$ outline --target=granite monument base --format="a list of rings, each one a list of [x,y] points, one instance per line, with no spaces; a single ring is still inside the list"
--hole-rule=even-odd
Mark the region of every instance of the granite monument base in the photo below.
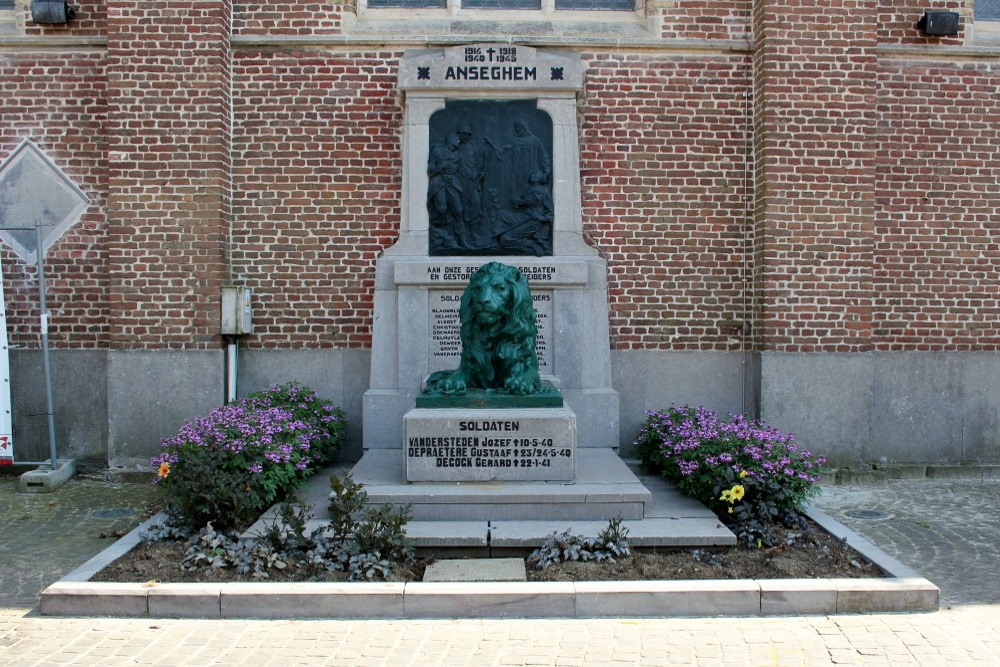
[[[408,482],[557,481],[574,481],[576,469],[576,415],[566,406],[560,408],[488,409],[433,409],[415,408],[404,415],[406,474]]]

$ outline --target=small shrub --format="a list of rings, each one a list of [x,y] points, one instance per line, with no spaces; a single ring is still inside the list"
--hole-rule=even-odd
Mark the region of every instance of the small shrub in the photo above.
[[[161,443],[163,452],[150,462],[158,474],[157,482],[164,492],[166,509],[183,523],[196,530],[211,522],[220,530],[249,525],[268,507],[286,495],[317,469],[330,460],[343,441],[346,424],[342,411],[323,401],[312,391],[294,383],[254,394],[213,410],[206,416],[195,419],[183,425],[178,435]]]
[[[680,491],[703,502],[726,522],[733,526],[739,538],[750,546],[773,546],[775,539],[769,527],[781,523],[789,527],[798,527],[800,519],[798,515],[808,500],[818,492],[816,470],[826,460],[796,447],[793,434],[785,434],[762,423],[750,421],[741,415],[734,415],[729,422],[719,420],[714,412],[704,407],[673,406],[665,412],[650,411],[633,447],[646,468],[659,473],[676,484]]]
[[[330,518],[329,531],[332,549],[350,553],[359,567],[366,565],[362,571],[365,578],[372,578],[373,564],[385,562],[405,562],[413,559],[412,551],[405,543],[405,526],[410,517],[410,508],[385,505],[372,507],[366,506],[367,494],[361,485],[354,482],[349,474],[342,480],[336,476],[331,476],[331,488],[329,512]]]
[[[574,534],[569,530],[559,533],[553,533],[548,536],[542,546],[532,552],[527,559],[527,564],[538,570],[544,570],[551,566],[562,562],[577,561],[614,562],[618,559],[631,556],[631,550],[627,540],[628,529],[622,525],[622,518],[619,516],[610,520],[608,526],[600,532],[596,538]]]
[[[236,530],[218,529],[210,522],[199,530],[192,530],[172,517],[164,523],[154,525],[143,534],[147,541],[169,540],[185,541],[185,550],[181,565],[181,570],[232,568],[237,574],[249,575],[255,579],[268,579],[273,572],[288,569],[305,578],[316,578],[325,572],[346,572],[350,580],[376,580],[390,577],[396,564],[413,560],[412,550],[404,544],[405,527],[409,514],[408,508],[364,507],[367,495],[348,475],[343,481],[335,476],[331,478],[331,522],[307,534],[307,523],[311,509],[297,502],[282,502],[276,516],[261,535],[241,538]]]

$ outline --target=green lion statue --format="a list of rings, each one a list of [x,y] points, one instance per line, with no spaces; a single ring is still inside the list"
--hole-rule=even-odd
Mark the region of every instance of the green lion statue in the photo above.
[[[537,334],[536,317],[527,280],[517,268],[496,262],[486,263],[474,276],[462,296],[460,309],[462,353],[459,369],[433,373],[428,379],[425,391],[449,394],[465,394],[469,388],[500,389],[519,395],[539,393],[541,386],[535,349]]]

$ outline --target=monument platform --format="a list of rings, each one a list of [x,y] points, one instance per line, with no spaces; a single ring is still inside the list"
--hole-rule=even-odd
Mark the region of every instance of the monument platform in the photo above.
[[[412,504],[413,517],[405,529],[412,546],[480,550],[533,548],[541,545],[549,533],[568,531],[593,537],[621,512],[632,546],[702,546],[735,544],[736,538],[704,505],[679,493],[672,484],[656,476],[640,472],[636,464],[625,462],[609,448],[580,448],[578,454],[576,483],[542,482],[452,483],[405,483],[405,464],[402,450],[370,449],[352,471],[354,480],[363,484],[371,503]],[[300,499],[313,507],[310,530],[326,523],[331,469],[316,475],[299,492]],[[273,509],[247,532],[263,529],[273,513]]]

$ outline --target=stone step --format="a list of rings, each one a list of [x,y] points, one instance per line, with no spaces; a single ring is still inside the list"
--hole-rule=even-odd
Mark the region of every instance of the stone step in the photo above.
[[[640,470],[636,462],[625,462],[612,450],[604,448],[580,448],[577,483],[532,482],[476,484],[464,483],[404,483],[402,450],[372,450],[353,469],[354,480],[363,484],[372,502],[413,503],[414,516],[405,529],[412,546],[464,549],[534,548],[541,545],[549,534],[567,531],[586,536],[596,536],[623,507],[634,509],[638,516],[622,515],[632,546],[702,546],[735,544],[736,538],[704,505],[679,493],[671,483]],[[329,475],[346,473],[345,468],[331,468],[316,476],[299,493],[299,498],[313,508],[308,530],[317,529],[328,522]],[[273,520],[276,508],[270,509],[246,534],[259,533]],[[515,507],[523,517],[503,517]],[[478,517],[460,516],[464,513],[483,514]],[[439,515],[435,520],[426,519],[426,514]],[[458,518],[440,519],[441,514]]]
[[[410,505],[414,520],[531,520],[548,519],[571,520],[607,520],[619,515],[627,519],[642,519],[645,505],[652,502],[651,494],[613,450],[605,448],[580,448],[577,453],[577,474],[575,482],[405,482],[404,459],[402,450],[369,450],[353,470],[354,480],[363,484],[372,504]]]
[[[609,525],[607,521],[586,520],[578,521],[553,520],[543,521],[426,521],[414,520],[407,523],[406,532],[409,544],[416,548],[439,547],[480,549],[491,548],[532,549],[542,545],[549,535],[566,531],[586,537],[595,537]],[[736,544],[736,536],[714,518],[671,519],[659,518],[637,520],[626,520],[621,523],[628,530],[627,539],[632,547],[661,547],[720,546]],[[320,528],[325,524],[325,520],[314,519],[307,522],[307,532]]]

